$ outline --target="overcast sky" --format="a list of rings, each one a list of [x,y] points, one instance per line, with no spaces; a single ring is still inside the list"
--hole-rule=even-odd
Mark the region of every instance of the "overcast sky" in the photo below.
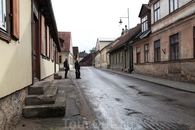
[[[147,4],[149,0],[52,0],[53,8],[57,25],[58,31],[71,32],[72,36],[72,42],[73,46],[78,46],[80,52],[85,50],[88,54],[92,48],[96,46],[97,38],[116,38],[120,36],[121,31],[128,23],[128,18],[122,18],[123,24],[119,25],[120,17],[128,17],[128,7],[129,9],[129,18],[130,28],[134,27],[140,22],[140,18],[138,17],[142,4]]]

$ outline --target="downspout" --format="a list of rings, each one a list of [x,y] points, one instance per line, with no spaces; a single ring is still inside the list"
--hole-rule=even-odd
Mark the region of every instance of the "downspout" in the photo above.
[[[33,0],[31,0],[31,48],[32,46],[31,51],[31,55],[32,61],[31,59],[32,64],[31,62],[32,66],[31,64],[32,67],[31,70],[32,68],[32,84],[34,84],[34,52],[33,48],[34,50],[33,39]]]
[[[129,72],[130,74],[133,70],[133,50],[132,45],[133,44],[129,43],[129,54],[130,62],[129,66],[130,64],[129,68]]]

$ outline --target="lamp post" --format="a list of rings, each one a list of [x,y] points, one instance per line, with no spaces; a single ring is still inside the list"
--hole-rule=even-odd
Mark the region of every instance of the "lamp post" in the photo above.
[[[123,23],[121,19],[124,18],[128,18],[128,29],[130,29],[129,20],[129,7],[127,10],[128,16],[126,17],[120,17],[120,19],[119,23],[122,24]]]
[[[128,70],[130,74],[133,70],[133,49],[131,43],[127,43],[125,46],[125,48],[127,48],[129,52],[129,67],[128,65],[129,69],[130,70]],[[128,18],[128,29],[130,29],[129,16],[129,7],[127,10],[128,16],[126,17],[121,17],[120,16],[120,20],[119,23],[122,24],[122,20],[121,19],[124,18]]]

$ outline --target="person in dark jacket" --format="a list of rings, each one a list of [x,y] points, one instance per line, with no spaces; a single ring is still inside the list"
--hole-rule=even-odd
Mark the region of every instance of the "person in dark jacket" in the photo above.
[[[66,58],[64,62],[65,74],[65,78],[67,78],[67,74],[69,70],[69,64],[67,58]]]
[[[75,65],[75,69],[76,79],[80,79],[80,65],[78,61],[78,59],[76,59]]]

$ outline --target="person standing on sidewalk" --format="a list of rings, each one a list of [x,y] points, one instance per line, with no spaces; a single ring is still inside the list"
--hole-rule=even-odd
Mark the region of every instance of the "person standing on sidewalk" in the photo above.
[[[76,79],[81,79],[80,76],[80,65],[78,61],[78,59],[76,59],[75,65],[75,69]]]
[[[69,70],[69,64],[67,58],[66,58],[64,62],[65,74],[65,78],[67,78],[67,74]]]

